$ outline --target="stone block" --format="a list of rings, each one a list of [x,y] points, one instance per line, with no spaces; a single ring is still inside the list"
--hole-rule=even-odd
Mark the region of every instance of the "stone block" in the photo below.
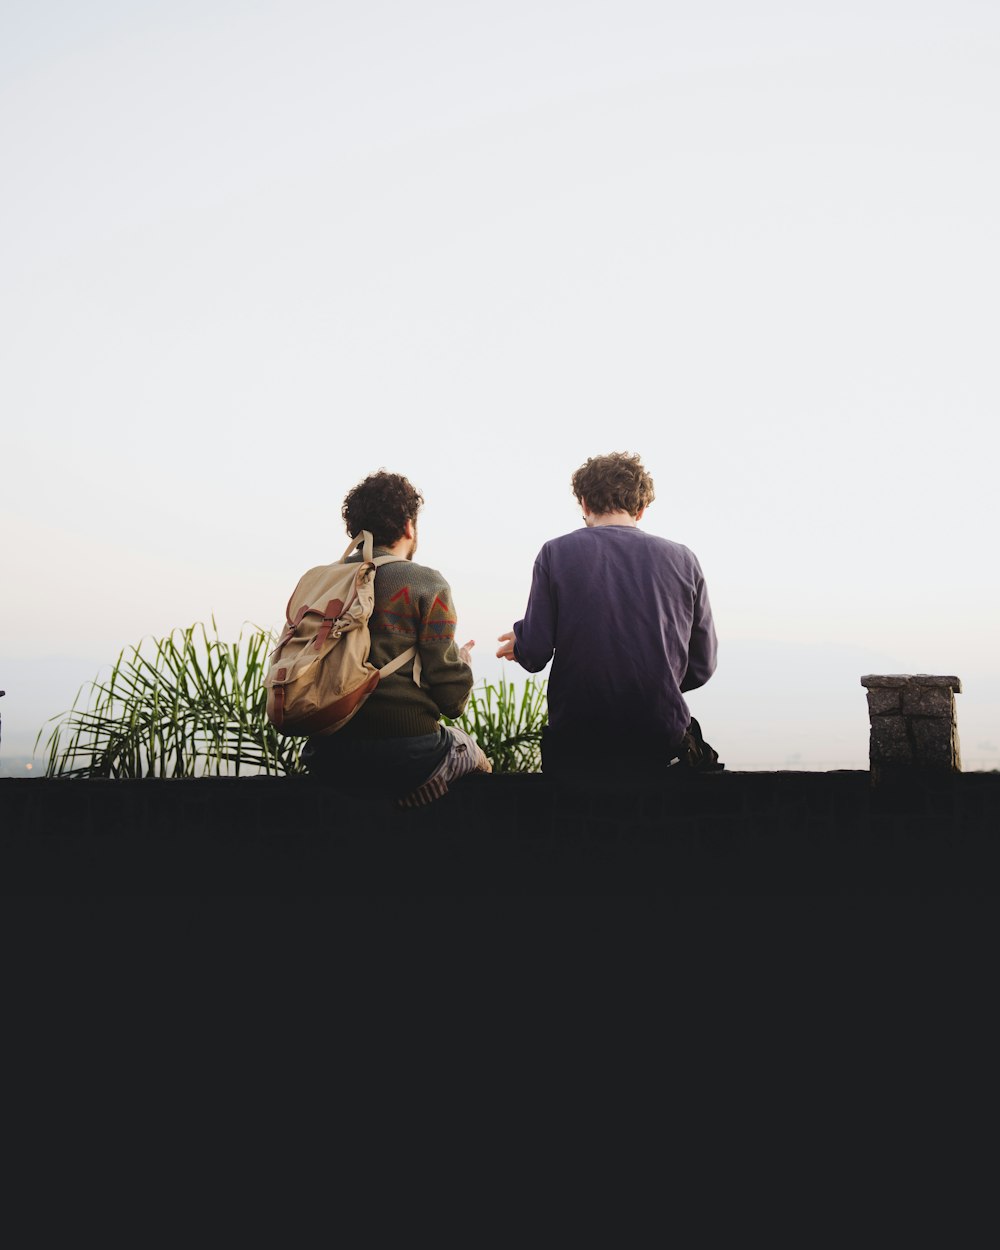
[[[911,723],[911,729],[916,751],[916,763],[922,767],[949,770],[956,768],[957,743],[950,718],[915,718]]]
[[[951,689],[945,687],[914,684],[902,690],[902,711],[906,714],[944,718],[950,722],[954,712],[954,699]]]
[[[923,674],[916,674],[911,679],[912,683],[920,686],[931,687],[947,687],[956,693],[961,693],[961,680],[956,676],[943,676]]]
[[[868,690],[867,697],[869,712],[871,716],[882,715],[893,712],[899,712],[901,708],[901,697],[902,693],[899,688],[892,688],[874,687]]]
[[[956,693],[961,693],[961,681],[957,676],[947,675],[913,674],[892,674],[888,675],[870,674],[861,677],[860,682],[865,688],[898,689],[915,685],[930,687],[948,687]]]
[[[870,748],[872,761],[899,763],[913,763],[911,746],[905,718],[898,715],[874,716],[871,721],[871,735]]]

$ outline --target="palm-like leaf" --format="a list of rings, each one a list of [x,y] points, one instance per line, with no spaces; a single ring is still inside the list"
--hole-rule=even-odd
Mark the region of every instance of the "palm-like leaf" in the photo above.
[[[463,715],[452,723],[459,725],[475,739],[490,760],[495,772],[532,772],[540,770],[542,730],[547,720],[546,684],[529,677],[519,697],[516,687],[501,677],[498,685],[485,683],[472,691]]]
[[[232,643],[221,640],[213,618],[211,634],[201,622],[160,639],[148,638],[119,654],[107,678],[83,686],[69,711],[53,719],[46,745],[46,776],[123,778],[302,773],[300,751],[304,740],[280,736],[266,718],[266,691],[263,681],[275,640],[272,634],[251,626]],[[547,719],[545,683],[529,679],[521,692],[502,678],[498,685],[486,684],[472,691],[464,714],[456,722],[477,741],[497,772],[531,772],[540,768],[541,731]]]
[[[188,777],[206,775],[275,774],[301,772],[299,740],[280,737],[265,717],[266,691],[263,685],[267,657],[275,642],[271,633],[250,627],[233,644],[220,639],[213,619],[211,633],[200,623],[158,639],[148,639],[120,653],[107,678],[84,685],[70,710],[54,720],[46,745],[48,777]]]

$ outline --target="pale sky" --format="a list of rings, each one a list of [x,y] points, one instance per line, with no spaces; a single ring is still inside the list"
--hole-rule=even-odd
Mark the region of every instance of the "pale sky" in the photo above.
[[[864,672],[957,673],[959,724],[966,767],[1000,767],[1000,596],[996,578],[1000,307],[1000,5],[982,0],[792,2],[332,2],[328,1],[7,2],[0,6],[0,141],[2,252],[0,673],[3,761],[29,752],[38,728],[125,645],[213,615],[232,637],[245,620],[275,628],[299,573],[342,553],[341,498],[356,481],[380,466],[407,474],[426,495],[418,557],[448,576],[480,679],[496,679],[495,637],[522,614],[538,546],[581,523],[568,479],[589,454],[639,451],[657,484],[643,527],[691,546],[705,570],[720,637],[720,670],[688,703],[729,768],[867,766]]]

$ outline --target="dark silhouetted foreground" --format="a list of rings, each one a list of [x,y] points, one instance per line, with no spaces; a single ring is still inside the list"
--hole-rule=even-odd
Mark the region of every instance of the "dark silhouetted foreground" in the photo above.
[[[400,811],[387,804],[348,799],[305,778],[110,781],[0,780],[0,870],[4,896],[399,896],[890,897],[1000,896],[1000,774],[965,774],[872,792],[867,772],[801,773],[696,774],[655,793],[616,792],[612,785],[586,793],[557,791],[542,775],[470,776],[427,810]]]

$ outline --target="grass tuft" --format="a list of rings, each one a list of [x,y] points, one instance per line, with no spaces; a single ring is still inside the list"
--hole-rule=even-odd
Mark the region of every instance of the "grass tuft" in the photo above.
[[[78,693],[70,710],[48,723],[53,726],[46,742],[46,777],[130,778],[276,774],[301,772],[299,740],[281,737],[266,719],[266,690],[262,684],[275,638],[268,632],[252,626],[233,643],[221,640],[213,618],[211,634],[201,622],[160,639],[149,638],[119,653],[108,678],[87,683]]]
[[[501,677],[498,685],[487,683],[471,691],[466,709],[461,717],[444,723],[458,725],[474,738],[490,760],[495,772],[535,772],[540,770],[542,729],[547,722],[546,682],[528,678],[519,696],[516,686]]]
[[[83,685],[70,710],[52,719],[46,745],[46,776],[68,778],[117,778],[276,775],[304,772],[299,753],[306,739],[280,736],[267,719],[264,680],[275,639],[270,632],[247,626],[234,643],[221,640],[213,617],[210,633],[203,623],[172,631],[166,638],[148,638],[119,653],[107,678]],[[530,677],[521,691],[501,677],[499,684],[486,683],[472,690],[464,714],[454,721],[478,742],[497,772],[530,772],[540,770],[541,733],[547,719],[546,684]],[[35,742],[36,750],[46,730],[44,726]]]

